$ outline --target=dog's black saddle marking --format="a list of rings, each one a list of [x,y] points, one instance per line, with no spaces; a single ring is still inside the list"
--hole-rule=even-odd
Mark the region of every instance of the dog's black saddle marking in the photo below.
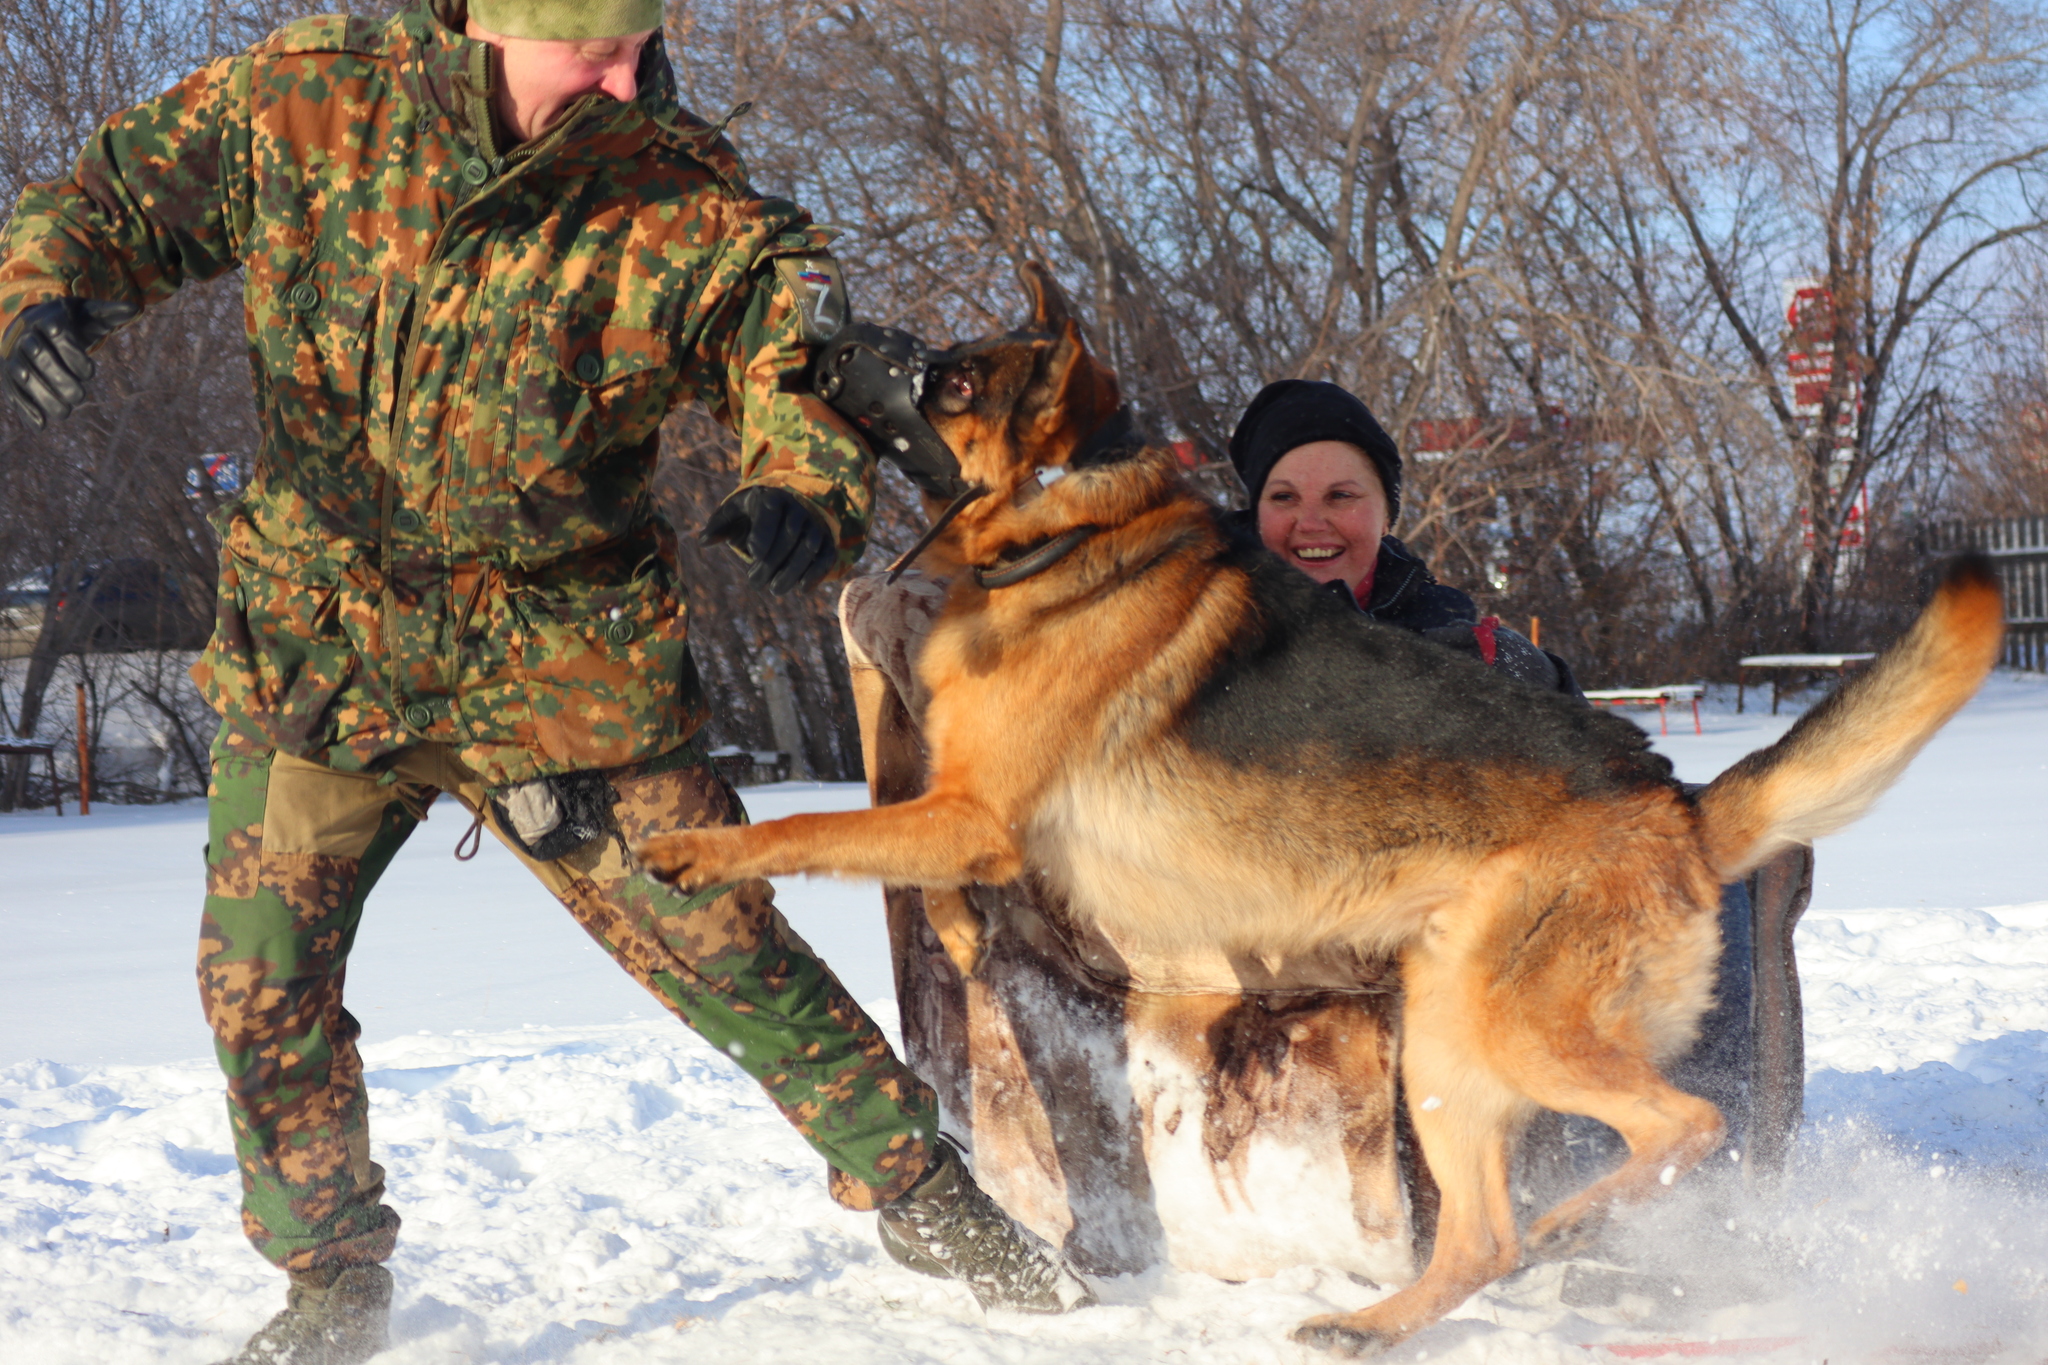
[[[1311,781],[1327,766],[1349,770],[1412,756],[1460,766],[1508,764],[1562,773],[1572,794],[1586,796],[1672,783],[1671,763],[1651,750],[1645,732],[1626,719],[1559,694],[1538,691],[1410,632],[1371,620],[1268,552],[1236,545],[1222,557],[1251,575],[1258,616],[1190,704],[1182,720],[1189,743],[1239,766],[1283,771]]]

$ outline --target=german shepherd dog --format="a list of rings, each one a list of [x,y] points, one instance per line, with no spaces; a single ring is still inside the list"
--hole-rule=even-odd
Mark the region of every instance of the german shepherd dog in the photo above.
[[[1442,1197],[1433,1254],[1418,1281],[1364,1310],[1306,1321],[1296,1339],[1359,1355],[1400,1342],[1524,1260],[1575,1250],[1613,1208],[1651,1197],[1719,1146],[1725,1127],[1714,1105],[1668,1085],[1658,1068],[1690,1045],[1716,979],[1719,889],[1785,848],[1836,831],[1862,813],[1987,676],[2002,638],[2000,590],[1981,558],[1957,562],[1908,636],[1786,733],[1690,798],[1634,723],[1506,679],[1466,656],[1368,619],[1278,559],[1236,540],[1160,448],[1070,470],[1076,450],[1120,407],[1115,376],[1091,357],[1049,272],[1026,268],[1032,311],[1023,328],[959,350],[927,387],[922,411],[985,494],[958,514],[930,551],[956,575],[921,658],[930,764],[928,791],[900,805],[659,836],[637,850],[646,866],[688,888],[783,873],[829,874],[938,888],[1011,881],[1030,865],[1113,935],[1166,951],[1198,945],[1273,959],[1337,944],[1398,959],[1404,989],[1400,1061],[1415,1132]],[[1628,1161],[1517,1233],[1507,1181],[1512,1143],[1536,1107],[1597,1118],[1627,1139]]]

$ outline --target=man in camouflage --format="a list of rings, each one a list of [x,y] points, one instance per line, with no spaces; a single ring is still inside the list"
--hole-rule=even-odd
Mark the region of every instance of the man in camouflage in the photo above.
[[[722,131],[680,110],[659,38],[660,0],[419,0],[388,23],[336,16],[297,22],[102,127],[67,180],[28,187],[6,231],[0,281],[0,380],[37,426],[81,402],[96,341],[184,284],[241,267],[263,443],[247,493],[222,513],[217,630],[194,675],[224,720],[213,756],[199,981],[224,1072],[251,1242],[291,1276],[288,1305],[235,1359],[317,1365],[364,1359],[383,1346],[397,1218],[369,1150],[357,1023],[341,1004],[346,963],[367,895],[437,792],[450,792],[504,840],[629,973],[757,1079],[828,1163],[841,1202],[882,1210],[886,1246],[907,1265],[964,1279],[984,1303],[1059,1312],[1087,1296],[1054,1254],[990,1205],[936,1131],[936,1101],[752,881],[687,898],[642,874],[627,851],[650,833],[744,817],[691,738],[706,719],[671,542],[648,496],[662,418],[692,397],[739,431],[743,476],[706,531],[736,544],[757,583],[781,592],[847,569],[861,552],[873,475],[865,449],[803,380],[811,352],[846,316],[829,235],[790,202],[756,196]]]

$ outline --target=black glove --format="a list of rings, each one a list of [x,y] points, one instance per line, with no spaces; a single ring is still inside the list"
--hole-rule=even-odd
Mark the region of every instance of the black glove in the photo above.
[[[50,420],[67,417],[85,398],[85,386],[97,369],[88,352],[141,311],[133,303],[67,298],[36,304],[19,315],[0,338],[0,373],[10,400],[35,428],[44,428]]]
[[[716,508],[700,537],[705,543],[727,542],[746,564],[749,581],[780,596],[799,586],[809,588],[821,580],[837,562],[837,548],[821,516],[788,490],[767,486],[755,486],[737,490]]]

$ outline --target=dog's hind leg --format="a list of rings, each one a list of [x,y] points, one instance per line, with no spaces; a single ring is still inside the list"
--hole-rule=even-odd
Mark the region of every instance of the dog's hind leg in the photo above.
[[[689,890],[749,878],[795,873],[872,878],[899,885],[958,886],[976,882],[996,884],[1014,879],[1022,871],[1022,855],[1013,825],[972,796],[935,790],[911,801],[861,811],[803,814],[755,825],[697,829],[654,837],[634,850],[647,869]]]
[[[1655,1063],[1690,1035],[1708,1002],[1720,938],[1714,914],[1659,900],[1631,905],[1655,879],[1636,874],[1607,889],[1583,883],[1511,951],[1494,955],[1493,974],[1484,996],[1490,1064],[1505,1083],[1543,1108],[1591,1117],[1617,1130],[1630,1146],[1628,1162],[1538,1219],[1525,1236],[1530,1255],[1552,1259],[1579,1250],[1614,1208],[1652,1197],[1721,1145],[1726,1129],[1715,1105],[1670,1086]],[[1615,856],[1608,866],[1627,869],[1627,860]]]
[[[1530,1228],[1524,1242],[1531,1259],[1552,1259],[1578,1252],[1603,1223],[1611,1210],[1651,1198],[1721,1145],[1726,1127],[1715,1105],[1670,1086],[1646,1057],[1617,1053],[1591,1057],[1560,1052],[1538,1066],[1518,1069],[1515,1078],[1529,1095],[1546,1108],[1589,1116],[1617,1130],[1629,1144],[1630,1157],[1622,1166],[1542,1216]]]
[[[1414,1284],[1359,1312],[1311,1319],[1295,1331],[1296,1340],[1355,1356],[1386,1349],[1439,1319],[1480,1288],[1517,1268],[1520,1254],[1508,1184],[1508,1160],[1514,1135],[1528,1115],[1528,1104],[1488,1070],[1474,1014],[1459,996],[1470,974],[1422,949],[1415,949],[1404,959],[1402,1078],[1418,1144],[1442,1195],[1435,1242],[1430,1262]]]

